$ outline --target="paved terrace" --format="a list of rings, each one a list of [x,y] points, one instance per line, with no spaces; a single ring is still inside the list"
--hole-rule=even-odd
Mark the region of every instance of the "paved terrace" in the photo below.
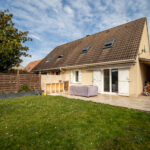
[[[58,93],[60,94],[53,94],[51,95],[56,95],[63,96],[68,98],[79,99],[87,101],[92,101],[92,102],[108,104],[110,105],[123,107],[135,109],[145,111],[149,111],[150,113],[150,96],[139,96],[138,98],[134,97],[127,97],[111,95],[105,95],[99,94],[98,96],[92,97],[88,97],[90,98],[85,97],[70,95],[62,93]]]

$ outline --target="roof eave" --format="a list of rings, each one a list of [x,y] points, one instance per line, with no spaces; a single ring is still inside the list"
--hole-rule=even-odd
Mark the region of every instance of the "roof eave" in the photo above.
[[[69,66],[62,67],[52,68],[45,69],[33,70],[32,72],[48,71],[56,70],[60,70],[65,69],[65,70],[78,68],[91,67],[91,66],[104,65],[114,64],[123,63],[133,63],[131,62],[135,63],[137,61],[134,59],[126,59],[126,60],[112,61],[107,62],[103,62],[88,64],[77,65]]]
[[[115,64],[122,63],[127,63],[134,62],[135,64],[136,60],[134,59],[129,59],[125,60],[113,61],[106,62],[102,62],[90,64],[77,65],[71,66],[61,67],[61,69],[69,69],[80,68],[92,66],[103,65]]]

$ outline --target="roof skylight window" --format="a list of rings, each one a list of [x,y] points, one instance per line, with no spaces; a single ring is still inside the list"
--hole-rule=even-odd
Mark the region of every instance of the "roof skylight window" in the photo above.
[[[47,62],[51,60],[52,58],[52,56],[50,56],[49,58],[48,56]]]
[[[86,46],[82,49],[81,54],[87,53],[90,47],[91,46]]]
[[[60,55],[57,57],[58,59],[63,58],[64,55]]]
[[[104,43],[104,45],[103,49],[112,48],[114,41],[114,39],[110,40],[109,40]]]

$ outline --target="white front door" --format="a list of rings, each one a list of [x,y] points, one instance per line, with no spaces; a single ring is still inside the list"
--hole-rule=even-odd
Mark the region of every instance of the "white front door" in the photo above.
[[[129,96],[129,69],[119,69],[119,95]]]
[[[93,85],[98,87],[98,91],[100,94],[101,90],[101,86],[102,88],[101,81],[101,72],[99,71],[93,71]]]

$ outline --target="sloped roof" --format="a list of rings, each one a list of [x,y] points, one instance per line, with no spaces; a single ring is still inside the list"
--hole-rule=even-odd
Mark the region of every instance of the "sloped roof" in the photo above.
[[[45,70],[56,68],[70,66],[88,64],[99,63],[104,62],[115,61],[131,59],[136,59],[137,54],[145,22],[146,22],[146,18],[142,18],[137,20],[115,27],[86,37],[58,46],[45,57],[32,71]],[[104,44],[107,40],[111,40],[114,39],[114,42],[112,48],[104,49],[103,50]],[[87,53],[81,54],[82,49],[87,46],[91,46],[90,47]],[[60,58],[57,57],[61,55],[64,57]],[[48,60],[47,62],[48,58],[52,58],[49,61]]]
[[[29,72],[38,64],[42,61],[40,60],[36,60],[38,61],[33,61],[28,64],[25,68],[25,70],[27,70]]]

